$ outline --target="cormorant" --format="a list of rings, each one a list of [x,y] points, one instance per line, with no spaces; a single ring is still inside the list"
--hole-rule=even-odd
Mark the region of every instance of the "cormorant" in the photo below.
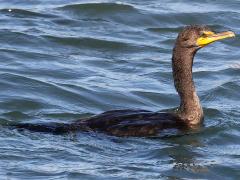
[[[182,129],[190,129],[200,125],[203,121],[203,110],[198,96],[196,92],[193,80],[192,73],[193,60],[195,55],[198,50],[213,42],[223,39],[233,37],[236,35],[232,32],[228,31],[220,33],[216,33],[209,28],[210,27],[195,25],[187,26],[179,33],[173,49],[172,62],[173,77],[176,90],[180,97],[180,106],[176,112],[154,112],[143,110],[116,110],[105,112],[99,115],[75,121],[69,124],[56,123],[42,124],[21,123],[14,126],[18,128],[27,129],[31,131],[46,132],[57,134],[66,133],[79,130],[88,131],[104,132],[110,135],[121,136],[154,136],[159,134],[162,130],[171,128]]]

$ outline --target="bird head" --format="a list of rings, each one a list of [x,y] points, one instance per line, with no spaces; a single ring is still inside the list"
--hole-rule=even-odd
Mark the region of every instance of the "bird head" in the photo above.
[[[228,31],[217,33],[212,30],[208,27],[206,26],[192,25],[184,28],[179,34],[177,39],[177,43],[180,47],[185,48],[192,48],[197,50],[203,47],[207,46],[207,45],[220,40],[233,37],[235,36],[235,33],[231,31]]]

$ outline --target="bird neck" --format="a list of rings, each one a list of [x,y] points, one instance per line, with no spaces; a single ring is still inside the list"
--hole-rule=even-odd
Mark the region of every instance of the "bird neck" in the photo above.
[[[172,65],[173,71],[173,75],[175,87],[180,97],[181,102],[177,113],[180,118],[181,119],[189,125],[196,125],[201,123],[203,118],[203,111],[197,94],[196,91],[193,80],[192,71],[193,60],[197,50],[193,49],[175,46],[173,50]]]

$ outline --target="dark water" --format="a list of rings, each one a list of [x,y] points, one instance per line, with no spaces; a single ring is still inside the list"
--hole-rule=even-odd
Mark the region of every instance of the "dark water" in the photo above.
[[[136,1],[132,0],[118,1],[34,0],[1,0],[0,5],[0,120],[2,126],[0,130],[0,179],[196,179],[240,179],[240,124],[239,120],[240,112],[240,53],[239,49],[240,45],[239,37],[219,42],[207,47],[199,52],[195,60],[194,69],[194,77],[205,112],[205,122],[203,127],[190,135],[176,136],[165,138],[120,138],[108,136],[103,134],[85,133],[70,134],[61,136],[23,131],[10,130],[3,127],[9,122],[65,122],[114,109],[137,108],[155,111],[176,107],[180,101],[173,87],[171,72],[171,50],[178,32],[187,24],[207,24],[217,31],[230,30],[240,33],[240,1],[236,0],[222,1],[212,1],[208,0],[198,1],[151,0],[147,1]]]

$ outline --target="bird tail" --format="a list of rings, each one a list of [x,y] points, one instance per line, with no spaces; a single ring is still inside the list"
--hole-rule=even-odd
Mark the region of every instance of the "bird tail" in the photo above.
[[[76,131],[78,126],[74,126],[73,124],[61,123],[42,123],[38,124],[28,123],[20,123],[16,124],[12,124],[8,127],[15,129],[22,130],[27,130],[35,132],[41,132],[55,134],[63,134],[68,133],[74,131]]]

